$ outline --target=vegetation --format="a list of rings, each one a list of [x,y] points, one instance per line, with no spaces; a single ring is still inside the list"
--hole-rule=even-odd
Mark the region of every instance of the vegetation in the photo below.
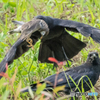
[[[1,62],[7,52],[14,43],[18,38],[21,35],[18,33],[12,35],[8,35],[8,31],[15,28],[16,26],[10,21],[14,20],[17,20],[26,22],[30,20],[35,16],[40,15],[49,16],[57,18],[72,20],[85,23],[95,27],[100,28],[100,4],[99,0],[0,0],[0,62]],[[21,88],[27,86],[34,82],[40,81],[47,77],[48,76],[56,73],[56,69],[53,69],[53,65],[52,64],[42,63],[38,63],[38,54],[39,50],[40,40],[34,45],[34,50],[31,49],[20,57],[19,59],[15,60],[14,61],[9,67],[7,72],[9,77],[8,80],[4,78],[3,77],[0,81],[0,100],[13,100],[14,97],[15,99],[16,100],[29,100],[30,96],[31,98],[33,97],[34,99],[34,96],[38,97],[42,98],[39,100],[43,100],[43,95],[40,94],[40,90],[38,90],[35,94],[35,95],[30,91],[31,97],[28,93],[20,94],[18,95],[20,87]],[[97,51],[100,55],[100,49],[99,44],[95,43],[91,38],[87,38],[77,33],[71,32],[69,33],[84,42],[87,43],[87,47],[82,50],[78,55],[73,58],[73,62],[71,64],[70,62],[70,67],[82,64],[86,59],[87,58],[87,54],[91,51]],[[67,65],[63,68],[65,69],[68,67]],[[4,86],[4,83],[9,85]],[[82,98],[83,100],[87,100],[83,97]],[[45,88],[45,85],[41,86]],[[59,99],[62,96],[58,96]],[[97,99],[96,96],[95,99]]]

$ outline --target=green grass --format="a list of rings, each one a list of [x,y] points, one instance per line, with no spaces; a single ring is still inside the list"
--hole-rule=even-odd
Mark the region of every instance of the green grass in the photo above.
[[[53,0],[8,0],[0,0],[0,60],[1,62],[7,52],[17,39],[18,38],[20,34],[17,33],[12,35],[8,35],[7,32],[12,29],[15,28],[15,25],[10,21],[15,20],[21,20],[25,22],[29,21],[30,20],[35,16],[40,15],[49,16],[59,18],[72,20],[85,23],[95,27],[100,28],[100,4],[98,0]],[[34,50],[31,49],[16,60],[10,65],[9,64],[8,74],[11,78],[13,76],[16,66],[18,69],[16,76],[16,79],[13,85],[15,91],[16,89],[17,91],[18,84],[20,81],[21,79],[22,87],[24,87],[34,82],[40,81],[50,75],[54,74],[56,72],[55,68],[53,71],[53,65],[49,64],[44,64],[38,63],[38,56],[40,41],[39,41],[35,44],[34,49]],[[86,61],[87,55],[90,51],[97,51],[100,55],[99,44],[96,43],[91,39],[85,37],[80,34],[72,32],[70,32],[70,34],[79,39],[87,43],[87,47],[80,52],[74,59],[73,57],[73,63],[70,65],[79,65]],[[6,100],[7,97],[9,93],[13,90],[9,90],[9,86],[5,87],[2,87],[2,84],[7,81],[3,78],[0,81],[0,93],[2,96],[2,100]],[[21,95],[18,96],[18,100],[22,100],[20,98],[28,100],[29,96],[25,94]]]

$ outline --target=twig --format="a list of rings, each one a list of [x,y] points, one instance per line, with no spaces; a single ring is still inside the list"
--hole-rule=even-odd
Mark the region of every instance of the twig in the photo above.
[[[59,72],[58,70],[55,77],[54,89],[55,89],[57,82],[57,80]],[[55,100],[55,92],[53,92],[53,100]]]

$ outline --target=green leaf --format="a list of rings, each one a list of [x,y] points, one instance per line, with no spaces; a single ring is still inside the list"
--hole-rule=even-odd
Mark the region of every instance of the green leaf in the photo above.
[[[0,99],[1,100],[7,100],[8,94],[9,96],[9,91],[5,91]]]
[[[31,96],[31,98],[35,98],[34,97],[33,93],[30,87],[29,88],[29,93]]]
[[[18,86],[15,96],[15,100],[17,100],[18,96],[20,93],[21,87],[22,85],[21,80],[18,85]]]
[[[38,87],[36,93],[37,95],[41,93],[41,91],[43,91],[45,89],[46,85],[46,83],[42,84],[42,85]]]
[[[1,0],[5,3],[7,3],[9,1],[7,0]]]
[[[3,77],[0,81],[0,90],[3,86],[3,84],[5,80],[4,79]]]
[[[61,90],[64,90],[65,89],[65,85],[61,86],[59,86],[54,88],[54,92],[56,93]]]
[[[9,2],[9,5],[13,7],[16,7],[16,3],[14,2]]]
[[[9,8],[9,3],[5,3],[3,6],[3,7],[6,11],[7,8]]]
[[[22,75],[27,75],[27,72],[25,70],[23,73],[22,71]]]
[[[8,45],[2,42],[0,43],[4,46],[8,46]]]

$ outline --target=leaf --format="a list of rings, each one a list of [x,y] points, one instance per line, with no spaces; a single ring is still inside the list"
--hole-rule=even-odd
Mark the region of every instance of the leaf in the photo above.
[[[61,90],[64,90],[65,86],[64,84],[63,86],[59,86],[54,88],[54,92],[56,93]]]
[[[36,93],[37,95],[41,93],[41,91],[43,91],[45,89],[46,85],[46,83],[45,83],[40,86],[38,86]]]
[[[8,94],[9,96],[9,91],[7,91],[9,90],[5,91],[0,99],[1,100],[7,100]]]
[[[5,81],[3,78],[1,79],[0,80],[0,91]]]
[[[28,74],[25,70],[24,72],[23,70],[22,75],[27,75]]]
[[[7,3],[9,1],[7,0],[1,0],[5,3]]]
[[[37,88],[42,85],[41,83],[37,82]]]
[[[9,5],[13,7],[16,7],[16,3],[14,2],[9,2]]]
[[[8,2],[4,4],[3,7],[6,11],[7,8],[9,8],[9,3]]]
[[[19,84],[18,85],[18,86],[15,96],[15,100],[17,100],[18,95],[19,95],[21,88],[21,80]]]
[[[20,98],[16,100],[24,100],[20,97]]]
[[[11,84],[13,87],[13,84],[15,80],[17,72],[17,68],[16,68],[13,76],[12,77]]]
[[[30,93],[32,100],[34,97],[33,93],[30,87],[29,88],[29,95]]]
[[[39,100],[44,100],[44,97],[43,99],[44,95],[45,94],[42,94]]]

